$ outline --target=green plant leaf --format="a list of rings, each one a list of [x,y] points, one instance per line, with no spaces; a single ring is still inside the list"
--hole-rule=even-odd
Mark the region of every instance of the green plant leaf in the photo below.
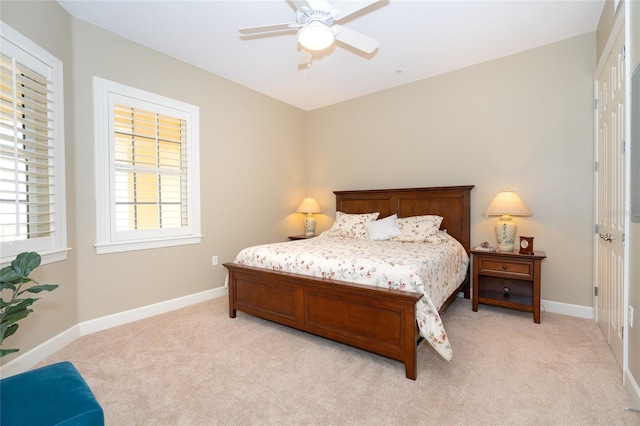
[[[8,313],[13,313],[19,311],[17,310],[25,309],[29,306],[33,304],[36,300],[39,300],[36,298],[30,298],[28,299],[16,299],[12,305],[7,308],[5,312]]]
[[[4,339],[16,333],[18,326],[17,322],[26,317],[34,310],[29,307],[39,298],[19,298],[22,293],[39,293],[43,291],[52,291],[59,286],[56,284],[47,284],[41,285],[36,281],[29,278],[29,274],[40,265],[41,261],[40,254],[33,252],[26,252],[18,255],[11,265],[0,270],[0,292],[2,292],[2,297],[0,297],[0,348]],[[19,351],[18,349],[0,349],[0,357]],[[28,288],[22,289],[23,285],[30,282],[35,284]]]
[[[5,337],[9,337],[6,335],[8,328],[6,324],[2,323],[1,325],[0,323],[0,348],[1,346],[3,341]],[[17,325],[16,323],[15,325]]]
[[[11,324],[13,325],[7,327],[4,323],[0,328],[1,332],[0,333],[0,344],[1,346],[3,340],[8,337],[12,335],[16,332],[18,328],[18,324]]]
[[[11,265],[21,277],[28,277],[30,273],[40,265],[41,261],[41,257],[38,253],[34,252],[25,252],[20,254],[12,261]]]
[[[0,349],[0,357],[2,357],[11,353],[17,352],[20,350],[18,349]]]
[[[45,284],[43,285],[37,285],[29,288],[19,293],[20,294],[24,292],[37,293],[41,292],[42,291],[52,291],[58,287],[58,285],[56,284]]]
[[[14,292],[16,291],[16,286],[13,284],[9,282],[2,281],[0,284],[0,291],[5,289],[9,289]]]
[[[20,273],[12,266],[7,266],[7,267],[0,269],[0,283],[2,284],[2,288],[5,288],[5,285],[10,284],[15,284],[19,283],[22,277]]]
[[[3,323],[7,325],[7,326],[12,324],[24,318],[34,311],[31,309],[21,309],[20,311],[14,312],[5,316],[3,319]]]

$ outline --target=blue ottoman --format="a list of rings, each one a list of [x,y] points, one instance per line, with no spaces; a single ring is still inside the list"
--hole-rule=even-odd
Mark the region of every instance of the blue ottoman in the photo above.
[[[25,425],[33,426],[46,425],[104,425],[104,413],[87,384],[74,366],[69,362],[61,362],[33,370],[0,380],[0,425],[4,426]]]

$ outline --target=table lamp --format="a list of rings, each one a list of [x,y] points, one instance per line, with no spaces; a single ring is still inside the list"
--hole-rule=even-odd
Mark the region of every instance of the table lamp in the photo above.
[[[305,221],[305,237],[311,237],[315,235],[316,220],[313,216],[313,213],[322,213],[319,205],[315,199],[311,197],[306,197],[301,203],[296,211],[297,213],[301,213],[306,214]]]
[[[510,216],[531,216],[531,212],[517,194],[507,188],[503,191],[499,192],[493,199],[485,212],[487,216],[500,216],[495,228],[499,251],[513,251],[515,237],[517,230],[517,226]]]

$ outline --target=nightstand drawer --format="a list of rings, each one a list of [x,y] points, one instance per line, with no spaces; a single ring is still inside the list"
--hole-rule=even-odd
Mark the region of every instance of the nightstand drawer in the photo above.
[[[533,295],[533,285],[531,281],[520,280],[516,280],[492,276],[479,276],[479,296],[482,297],[484,293],[498,294],[502,297],[511,297],[515,299],[520,296],[529,298],[529,304],[531,304],[531,299]]]
[[[508,260],[492,259],[479,257],[479,269],[481,273],[506,274],[512,277],[517,276],[526,279],[526,278],[533,279],[533,270],[534,262],[521,262]]]

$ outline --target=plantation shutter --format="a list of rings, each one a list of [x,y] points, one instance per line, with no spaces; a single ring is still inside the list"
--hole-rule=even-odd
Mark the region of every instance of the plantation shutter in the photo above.
[[[115,231],[130,231],[189,227],[188,156],[188,128],[186,120],[135,107],[117,103],[113,106],[113,118],[115,173]]]
[[[55,155],[53,129],[57,123],[53,123],[53,106],[50,97],[52,82],[42,73],[34,71],[14,58],[2,52],[0,62],[0,242],[7,242],[38,238],[50,237],[56,230],[54,222],[55,188]]]

